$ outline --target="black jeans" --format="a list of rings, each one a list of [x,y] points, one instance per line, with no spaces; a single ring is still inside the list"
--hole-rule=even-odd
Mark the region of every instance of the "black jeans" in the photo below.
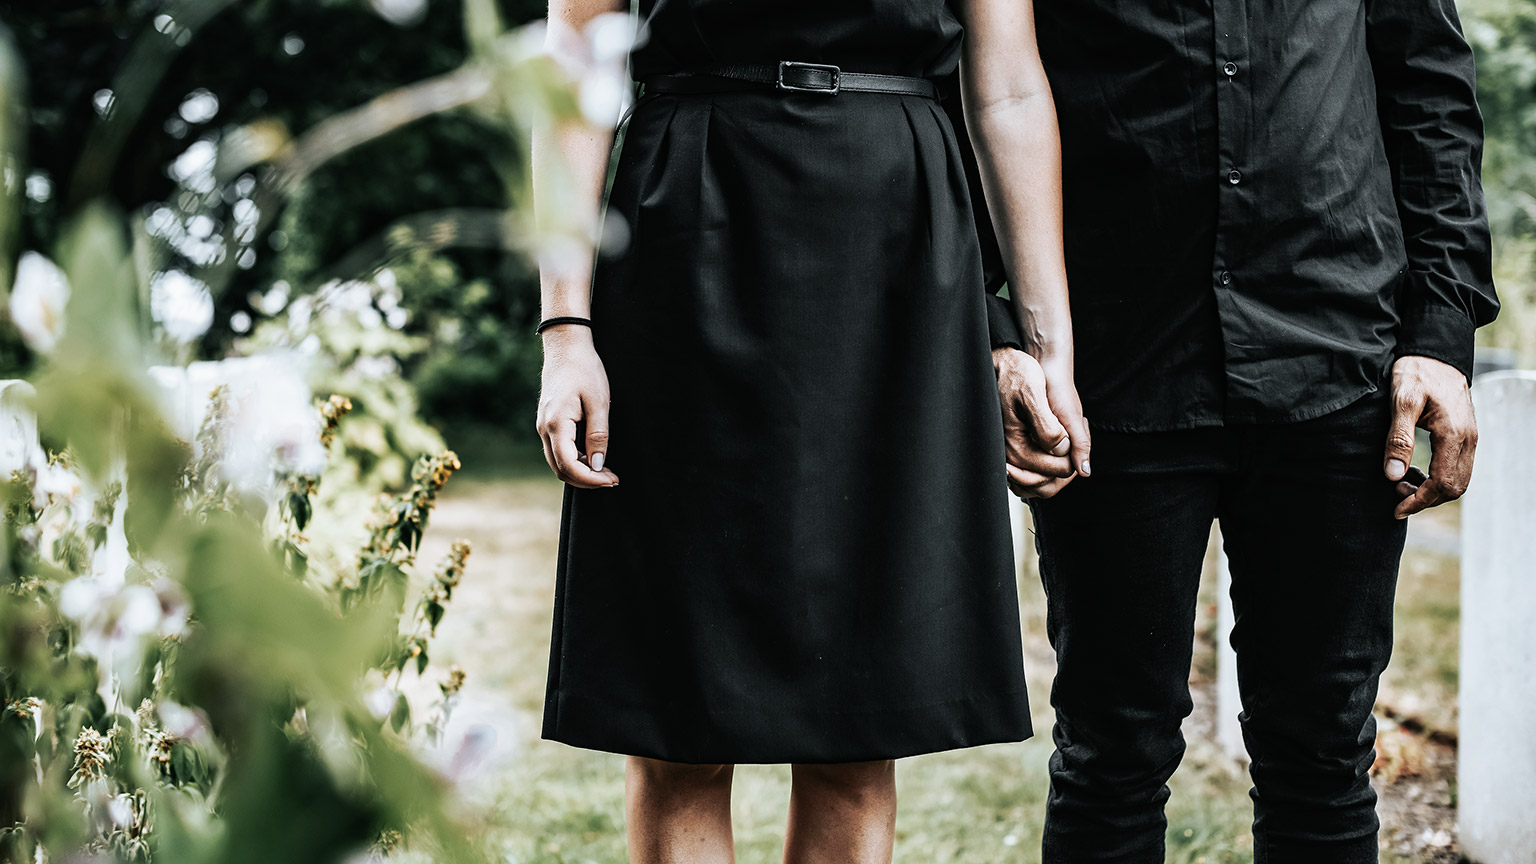
[[[1368,771],[1373,759],[1375,695],[1392,647],[1393,598],[1406,525],[1392,516],[1398,494],[1382,472],[1390,400],[1381,392],[1317,419],[1298,423],[1145,433],[1095,432],[1092,478],[1076,480],[1051,500],[1032,502],[1048,609],[1048,633],[1060,663],[1051,696],[1056,715],[1043,862],[1163,862],[1167,782],[1185,750],[1180,724],[1193,708],[1188,689],[1197,589],[1212,521],[1219,518],[1231,568],[1243,732],[1252,761],[1256,864],[1376,862],[1378,825]]]

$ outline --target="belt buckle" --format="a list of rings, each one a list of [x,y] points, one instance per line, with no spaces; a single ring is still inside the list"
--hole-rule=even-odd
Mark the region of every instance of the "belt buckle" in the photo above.
[[[839,66],[827,64],[819,64],[789,61],[781,61],[778,65],[776,88],[783,91],[815,93],[833,96],[839,94],[841,70]],[[821,72],[828,75],[830,84],[825,87],[815,87],[803,86],[787,83],[785,79],[786,70],[800,69]]]

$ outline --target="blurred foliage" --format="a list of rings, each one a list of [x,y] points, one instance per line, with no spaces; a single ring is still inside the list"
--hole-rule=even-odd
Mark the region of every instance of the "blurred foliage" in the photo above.
[[[47,3],[5,4],[0,17],[17,40],[31,89],[27,131],[30,187],[47,195],[27,198],[22,248],[50,248],[62,214],[77,202],[103,193],[126,212],[146,212],[168,203],[174,210],[185,192],[165,168],[199,139],[223,145],[240,131],[253,128],[296,138],[336,114],[415,82],[450,73],[472,57],[460,0],[424,0],[424,11],[401,26],[354,0],[214,0],[168,4],[151,0],[51,0]],[[264,316],[248,299],[283,281],[300,297],[332,279],[367,279],[380,265],[395,264],[405,311],[404,333],[423,340],[402,362],[401,374],[417,388],[428,420],[441,427],[471,417],[530,431],[540,354],[530,331],[537,315],[536,277],[520,257],[476,239],[391,246],[390,234],[424,214],[501,211],[511,206],[520,186],[524,139],[493,113],[461,111],[430,116],[329,160],[294,189],[279,215],[240,249],[250,251],[228,274],[227,290],[216,291],[214,325],[201,339],[200,356],[218,356],[233,347],[240,334],[230,326],[231,315]],[[86,151],[103,93],[116,94],[138,37],[169,9],[224,6],[177,49],[145,99],[141,116],[123,136],[121,154],[101,188],[89,188],[93,154]],[[220,178],[219,203],[180,208],[209,216],[215,236],[233,226],[244,172]],[[514,25],[543,16],[543,0],[498,0],[495,7],[505,23]],[[12,340],[0,346],[0,374],[26,368],[26,350]],[[379,8],[409,8],[403,0],[378,0]]]
[[[1485,118],[1487,139],[1484,163],[1484,179],[1495,243],[1495,274],[1503,309],[1499,320],[1480,334],[1485,343],[1515,350],[1524,366],[1536,365],[1536,3],[1531,0],[1464,0],[1461,9],[1465,31],[1476,52],[1479,102]]]
[[[477,321],[510,311],[508,250],[534,248],[517,146],[531,127],[574,115],[571,83],[527,34],[507,28],[494,0],[330,2],[252,0],[108,0],[5,6],[0,38],[0,254],[11,321],[0,350],[5,391],[0,543],[0,861],[100,860],[227,864],[251,861],[336,862],[409,854],[441,862],[482,861],[477,820],[456,785],[489,748],[484,730],[452,730],[450,715],[465,675],[447,669],[431,705],[412,706],[401,681],[429,673],[432,643],[465,570],[469,546],[459,542],[429,575],[415,561],[439,490],[460,464],[421,420],[410,369],[490,335]],[[32,409],[41,445],[30,442],[17,401]],[[524,355],[497,346],[489,362],[524,362]],[[336,394],[315,406],[312,390]]]
[[[468,547],[460,544],[410,606],[411,569],[438,492],[459,464],[452,452],[418,461],[405,492],[382,497],[365,546],[341,569],[315,567],[304,532],[313,518],[318,475],[283,468],[282,454],[310,445],[333,448],[348,401],[330,399],[307,424],[238,415],[226,390],[215,390],[195,442],[180,441],[163,425],[123,299],[132,299],[124,226],[110,210],[93,204],[65,225],[58,256],[73,286],[66,337],[36,375],[39,426],[71,449],[29,459],[4,486],[3,568],[0,572],[0,765],[0,856],[31,862],[85,851],[123,862],[342,861],[382,844],[414,843],[442,861],[480,861],[470,824],[447,809],[452,777],[428,768],[411,747],[412,730],[437,742],[464,676],[450,671],[430,719],[416,725],[398,684],[406,669],[425,674],[431,637],[464,570]],[[228,468],[241,423],[268,423],[284,435],[315,435],[278,450],[279,473],[254,485]]]

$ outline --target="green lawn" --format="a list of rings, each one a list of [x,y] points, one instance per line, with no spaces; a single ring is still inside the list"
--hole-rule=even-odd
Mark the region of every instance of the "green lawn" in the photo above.
[[[453,480],[428,532],[422,560],[433,561],[455,537],[469,538],[475,545],[464,584],[455,597],[433,652],[435,667],[457,662],[470,673],[466,697],[507,707],[516,718],[517,753],[474,787],[492,814],[489,831],[511,862],[623,862],[622,758],[579,750],[537,739],[547,659],[560,488],[529,448],[498,444],[494,437],[457,441],[467,470]],[[1038,737],[1032,741],[915,758],[900,763],[897,860],[913,862],[1037,862],[1047,776],[1050,654],[1043,637],[1043,597],[1029,567],[1020,582]],[[1169,812],[1169,861],[1190,864],[1252,861],[1246,774],[1234,769],[1207,741],[1192,735],[1189,754],[1175,781]],[[1410,560],[1405,568],[1398,657],[1394,660],[1393,694],[1412,693],[1426,705],[1454,694],[1455,572],[1443,562]],[[739,860],[745,864],[779,862],[789,774],[784,767],[746,766],[738,769],[734,802]],[[1408,685],[1426,681],[1423,692]]]

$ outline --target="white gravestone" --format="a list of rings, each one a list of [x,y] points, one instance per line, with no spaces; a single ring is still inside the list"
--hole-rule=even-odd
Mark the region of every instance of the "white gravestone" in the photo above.
[[[1228,757],[1240,762],[1246,762],[1248,758],[1239,717],[1242,708],[1238,682],[1236,653],[1231,644],[1231,636],[1235,622],[1235,617],[1231,594],[1232,577],[1222,538],[1217,532],[1217,626],[1216,649],[1217,654],[1215,735],[1217,744]]]
[[[1496,372],[1477,378],[1473,392],[1480,434],[1473,483],[1462,504],[1461,637],[1460,662],[1458,800],[1461,851],[1470,859],[1485,864],[1529,864],[1536,859],[1536,372]]]

